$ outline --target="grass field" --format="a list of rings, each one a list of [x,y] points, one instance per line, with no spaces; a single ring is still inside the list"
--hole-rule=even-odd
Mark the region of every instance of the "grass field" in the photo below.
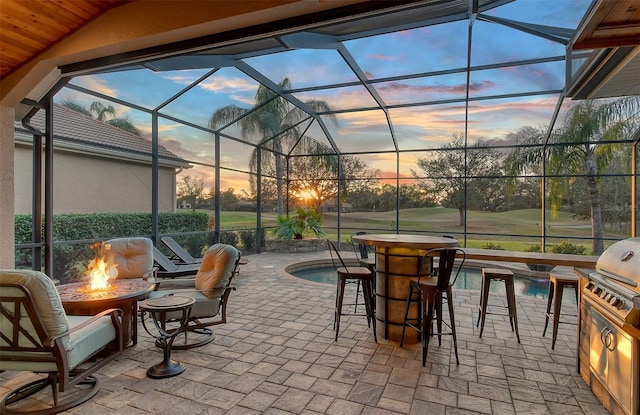
[[[532,244],[539,243],[540,228],[542,220],[540,209],[527,209],[498,213],[474,211],[467,212],[467,247],[481,247],[489,243],[498,244],[505,249],[522,250]],[[456,209],[444,208],[419,208],[402,210],[399,214],[401,232],[451,234],[463,240],[464,229],[459,223],[459,214]],[[572,238],[591,238],[591,227],[589,221],[572,218],[570,214],[565,212],[558,212],[557,217],[547,213],[547,226],[546,233],[552,243],[567,240],[586,247],[589,253],[591,249],[591,243],[580,239],[572,240]],[[343,213],[340,218],[341,236],[344,242],[355,230],[363,230],[379,232],[393,232],[396,227],[396,212],[357,212],[355,213]],[[221,229],[256,228],[255,212],[221,212]],[[337,234],[337,213],[324,213],[324,228],[328,237],[335,239]],[[262,213],[262,224],[269,227],[276,225],[277,214],[272,212]],[[622,239],[629,235],[607,233],[607,237]],[[509,235],[534,235],[527,238]],[[498,234],[496,235],[474,235],[476,234]],[[211,215],[213,211],[205,211]]]

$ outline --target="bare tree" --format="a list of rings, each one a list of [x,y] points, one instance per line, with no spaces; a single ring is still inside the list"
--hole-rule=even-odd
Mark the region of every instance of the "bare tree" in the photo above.
[[[190,204],[191,210],[194,211],[198,202],[203,199],[204,187],[204,180],[200,177],[197,176],[192,178],[190,175],[185,175],[180,182],[177,187],[177,196],[185,201]]]
[[[503,157],[501,153],[485,145],[480,140],[466,150],[462,135],[454,134],[452,141],[433,153],[433,157],[425,158],[418,158],[416,163],[421,172],[411,170],[412,175],[416,178],[420,187],[444,207],[452,207],[458,209],[460,226],[464,225],[466,209],[474,208],[488,210],[496,210],[504,201],[503,180],[498,179],[502,174],[500,161]]]

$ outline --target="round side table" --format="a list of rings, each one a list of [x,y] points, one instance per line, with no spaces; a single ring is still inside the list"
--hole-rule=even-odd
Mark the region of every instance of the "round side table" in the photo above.
[[[147,370],[147,376],[151,378],[165,378],[175,376],[181,374],[186,368],[184,364],[171,359],[171,351],[173,342],[175,338],[183,329],[189,318],[192,306],[195,302],[194,298],[179,296],[167,296],[145,300],[139,303],[139,309],[141,312],[141,319],[145,331],[158,340],[158,344],[163,348],[163,358],[162,362],[153,366]],[[171,312],[181,312],[182,316],[179,323],[179,327],[169,330],[166,329],[166,315]],[[158,333],[157,335],[149,329],[145,322],[146,313],[150,316]]]

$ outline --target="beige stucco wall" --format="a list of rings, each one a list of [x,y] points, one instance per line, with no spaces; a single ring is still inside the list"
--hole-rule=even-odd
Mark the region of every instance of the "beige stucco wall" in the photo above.
[[[84,154],[54,151],[54,201],[53,206],[54,214],[63,213],[139,212],[151,213],[151,165],[142,163],[112,158],[107,159],[89,156]],[[15,153],[15,214],[31,214],[31,188],[32,155],[30,146],[16,146]],[[175,210],[174,193],[175,183],[174,168],[161,168],[159,170],[159,212],[170,212]]]

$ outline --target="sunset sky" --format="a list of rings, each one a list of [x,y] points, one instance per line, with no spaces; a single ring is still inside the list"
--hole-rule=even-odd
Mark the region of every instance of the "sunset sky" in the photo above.
[[[346,41],[341,44],[364,73],[387,106],[408,106],[389,109],[389,115],[401,152],[399,175],[408,175],[422,149],[441,147],[455,134],[463,134],[465,129],[465,109],[468,19],[410,30]],[[468,136],[470,143],[480,138],[499,143],[509,139],[508,135],[525,126],[541,127],[548,124],[565,80],[565,63],[561,59],[549,62],[473,70],[469,78]],[[315,89],[292,94],[302,101],[317,99],[326,101],[335,110],[353,110],[379,107],[336,49],[297,49],[242,59],[244,63],[276,83],[288,76],[294,89],[329,86],[354,81],[352,86]],[[157,72],[145,69],[77,77],[71,83],[151,110],[158,107],[212,69]],[[159,112],[206,128],[211,114],[217,109],[231,104],[247,108],[252,106],[259,83],[235,67],[222,68]],[[473,25],[471,68],[533,59],[565,56],[565,46],[506,26],[476,19]],[[386,117],[381,109],[337,113],[335,124],[325,118],[325,123],[341,151],[346,153],[395,151]],[[214,144],[210,133],[161,117],[159,128],[160,143],[172,152],[194,164],[185,174],[204,177],[207,190],[213,187]],[[575,29],[590,5],[588,0],[518,0],[488,11],[486,15],[532,24]],[[222,167],[246,172],[253,147],[226,140],[221,149]],[[120,116],[127,115],[146,137],[151,137],[151,118],[149,114],[103,100],[104,105],[113,104]],[[385,177],[396,177],[396,153],[380,154],[360,155],[372,167],[380,169]],[[222,188],[248,189],[248,175],[228,170],[221,173]],[[89,106],[96,98],[65,87],[56,97],[60,100],[67,99]],[[324,143],[328,142],[318,125],[314,123],[306,133]],[[537,94],[511,98],[491,99],[502,94]],[[239,137],[236,129],[226,129],[225,133]],[[415,75],[449,70],[446,74]],[[423,101],[433,104],[409,106]]]

